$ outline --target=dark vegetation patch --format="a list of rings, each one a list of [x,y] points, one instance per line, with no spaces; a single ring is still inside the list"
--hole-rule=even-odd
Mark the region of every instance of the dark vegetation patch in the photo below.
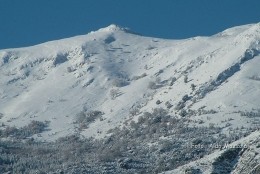
[[[14,128],[14,131],[10,131],[2,135],[2,137],[12,137],[12,140],[0,140],[0,165],[2,173],[7,172],[18,174],[23,173],[34,173],[95,173],[157,173],[174,169],[179,166],[186,164],[212,152],[215,149],[205,148],[194,148],[194,145],[200,145],[206,147],[213,143],[224,144],[233,140],[235,136],[244,136],[240,131],[234,132],[232,136],[228,137],[222,134],[220,128],[216,127],[189,127],[189,119],[185,118],[180,119],[169,114],[168,111],[162,108],[156,108],[151,112],[146,112],[141,115],[138,120],[125,123],[125,126],[109,130],[110,135],[102,139],[86,138],[82,139],[79,134],[63,137],[54,142],[37,142],[32,139],[25,138],[23,142],[20,139],[44,130],[45,124],[37,122],[34,122],[23,128],[18,129]],[[101,111],[91,111],[82,113],[78,117],[77,121],[87,125],[103,114]],[[237,151],[231,152],[218,159],[215,166],[220,166],[225,158],[232,161],[236,159]],[[30,129],[30,133],[23,135],[17,132]],[[192,168],[191,172],[199,171]]]

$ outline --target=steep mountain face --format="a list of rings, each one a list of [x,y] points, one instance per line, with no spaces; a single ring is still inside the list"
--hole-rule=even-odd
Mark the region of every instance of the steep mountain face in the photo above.
[[[210,37],[197,37],[181,40],[170,40],[146,37],[136,34],[128,29],[112,25],[86,35],[50,42],[26,48],[0,50],[0,120],[3,131],[14,126],[20,130],[31,125],[43,123],[49,126],[43,131],[35,131],[24,137],[32,137],[41,141],[54,141],[61,137],[77,134],[84,138],[93,137],[97,139],[108,138],[114,128],[141,131],[142,137],[151,132],[158,137],[156,141],[143,143],[156,144],[162,139],[170,141],[175,136],[176,131],[183,135],[189,135],[191,142],[197,138],[192,135],[192,131],[183,131],[192,129],[208,131],[213,130],[210,134],[217,141],[224,137],[230,143],[259,129],[260,117],[260,23],[231,28]],[[171,169],[184,164],[184,161],[167,168]],[[145,132],[146,128],[156,123],[154,127]],[[181,126],[178,131],[173,129],[171,123],[176,127]],[[187,161],[194,160],[194,157],[187,157]],[[191,144],[183,139],[183,143]],[[8,135],[16,136],[9,132]],[[202,140],[197,140],[198,145]],[[178,120],[171,122],[170,119]],[[166,130],[161,130],[164,126]]]

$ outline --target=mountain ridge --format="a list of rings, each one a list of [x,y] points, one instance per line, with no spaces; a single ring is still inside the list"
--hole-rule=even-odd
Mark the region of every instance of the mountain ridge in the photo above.
[[[9,141],[31,141],[53,143],[67,151],[59,142],[68,143],[69,148],[74,143],[89,141],[97,151],[87,151],[94,171],[103,171],[102,165],[112,165],[111,172],[132,173],[142,171],[157,173],[172,169],[172,173],[185,172],[187,166],[193,167],[199,158],[212,159],[207,166],[209,170],[201,170],[219,173],[223,170],[242,171],[243,166],[242,162],[247,158],[239,154],[242,149],[227,152],[233,154],[228,162],[228,168],[223,167],[223,157],[227,151],[222,151],[214,155],[215,149],[207,148],[197,149],[190,146],[192,144],[207,146],[213,143],[229,144],[239,142],[249,142],[258,135],[260,123],[260,71],[260,23],[256,23],[232,28],[208,37],[196,37],[180,40],[175,40],[147,37],[135,34],[130,30],[113,24],[89,34],[56,41],[52,41],[29,47],[14,49],[0,50],[0,140]],[[241,167],[232,169],[234,161],[241,157],[242,163],[238,163]],[[246,152],[251,159],[257,159],[249,155],[252,151],[249,148]],[[254,166],[250,166],[246,172],[251,171]],[[254,151],[258,151],[258,146],[254,146]],[[245,141],[241,138],[249,136]],[[108,164],[106,160],[114,162]],[[44,157],[35,155],[40,158]]]

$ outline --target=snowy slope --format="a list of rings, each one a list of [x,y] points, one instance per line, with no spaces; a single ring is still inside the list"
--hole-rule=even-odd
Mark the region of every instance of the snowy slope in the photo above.
[[[182,113],[183,109],[175,109],[184,96],[188,95],[184,108],[188,112],[184,115],[192,120],[191,125],[217,125],[225,130],[238,127],[255,128],[259,127],[259,118],[243,116],[242,112],[259,112],[260,106],[260,54],[260,23],[231,28],[210,37],[197,37],[181,40],[170,40],[146,37],[135,34],[128,29],[112,25],[89,34],[56,41],[49,42],[26,48],[0,50],[0,112],[3,116],[0,121],[6,125],[21,127],[33,120],[50,121],[49,128],[37,138],[45,140],[54,140],[59,137],[72,134],[79,131],[79,126],[76,122],[76,115],[82,112],[99,111],[103,113],[102,118],[90,123],[86,129],[80,130],[82,136],[104,137],[109,129],[122,125],[124,121],[136,120],[140,114],[158,107],[166,108],[165,104],[167,101],[174,106],[168,108],[169,112],[178,117],[184,116]],[[215,112],[205,112],[201,114],[197,113],[202,108],[207,111],[214,110]],[[151,82],[155,82],[155,86],[151,87]],[[192,110],[196,114],[189,114]],[[157,99],[161,101],[156,104]]]
[[[255,174],[259,173],[260,169],[260,165],[259,161],[260,159],[259,150],[260,136],[259,131],[253,133],[249,136],[241,139],[233,143],[222,146],[222,149],[218,148],[216,152],[206,156],[203,158],[182,166],[174,170],[170,171],[164,172],[164,174],[184,174],[190,171],[197,171],[197,173],[210,174],[214,173],[218,174],[225,173],[230,173],[222,170],[229,164],[227,159],[229,158],[225,158],[227,161],[221,160],[220,161],[221,157],[234,155],[235,157],[234,164],[231,164],[233,168],[232,174]],[[233,153],[235,154],[229,153],[226,152],[235,152],[237,149],[238,153]],[[219,163],[215,162],[218,161]]]

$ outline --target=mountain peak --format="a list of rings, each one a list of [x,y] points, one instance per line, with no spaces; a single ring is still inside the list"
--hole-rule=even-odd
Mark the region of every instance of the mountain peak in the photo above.
[[[99,29],[98,31],[112,32],[111,31],[113,32],[118,31],[130,32],[130,29],[125,27],[121,27],[121,26],[114,24],[112,24],[104,28]]]

